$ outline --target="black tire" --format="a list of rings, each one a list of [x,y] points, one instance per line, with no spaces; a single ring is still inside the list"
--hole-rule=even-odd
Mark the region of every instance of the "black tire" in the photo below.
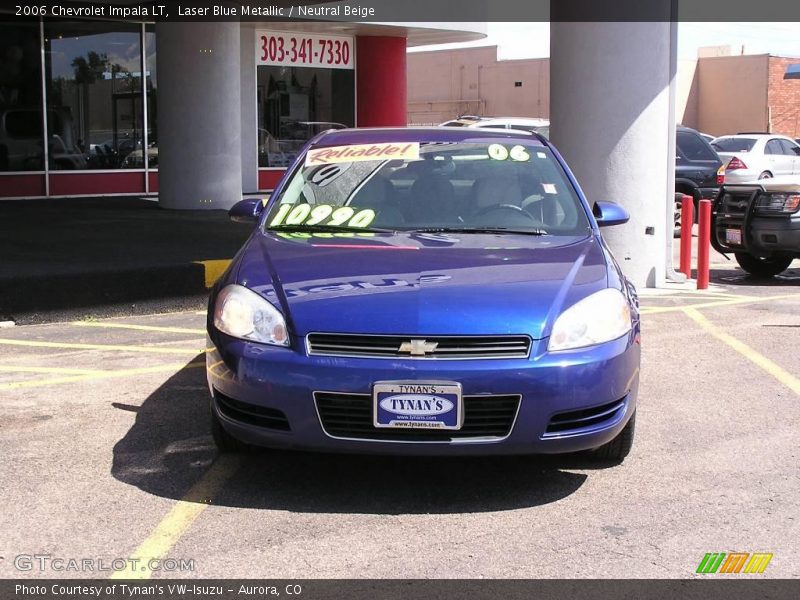
[[[769,179],[773,177],[772,173],[768,171],[764,171],[759,175],[758,179],[761,180],[765,179]]]
[[[636,413],[634,411],[625,427],[614,439],[602,446],[594,450],[591,454],[592,458],[599,462],[608,462],[621,463],[629,454],[632,448],[635,434],[635,423]]]
[[[212,408],[211,421],[211,431],[214,442],[217,448],[220,453],[242,453],[247,452],[251,449],[248,445],[234,437],[225,430]]]
[[[681,207],[679,202],[675,202],[674,215],[674,223],[673,238],[680,238],[682,233],[681,218]]]
[[[740,267],[745,271],[753,276],[767,278],[772,277],[788,269],[793,260],[793,257],[782,257],[762,258],[743,253],[735,253],[735,258]]]

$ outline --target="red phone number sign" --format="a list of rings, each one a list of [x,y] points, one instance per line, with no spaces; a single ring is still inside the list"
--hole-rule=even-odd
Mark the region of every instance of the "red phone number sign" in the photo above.
[[[300,32],[284,32],[256,31],[256,65],[300,66],[345,69],[354,69],[354,41],[352,37],[311,34],[307,34]]]

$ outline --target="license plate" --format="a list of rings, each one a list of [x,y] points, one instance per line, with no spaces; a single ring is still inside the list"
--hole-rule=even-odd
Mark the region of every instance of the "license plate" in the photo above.
[[[455,430],[460,429],[463,423],[463,405],[461,384],[449,382],[424,383],[420,382],[377,382],[373,387],[374,426],[378,428],[450,429]]]
[[[742,233],[741,229],[725,229],[725,237],[726,243],[730,244],[741,245],[742,243]]]

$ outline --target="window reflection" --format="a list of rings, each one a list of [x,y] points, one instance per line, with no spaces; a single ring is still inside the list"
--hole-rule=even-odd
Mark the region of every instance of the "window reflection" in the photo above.
[[[38,21],[15,20],[11,21],[0,21],[0,172],[15,171],[31,171],[44,170],[42,117],[40,37]]]
[[[152,169],[158,167],[158,160],[157,105],[156,98],[157,88],[156,65],[156,39],[154,25],[147,25],[145,32],[145,81],[147,89],[147,153],[142,150],[141,145],[127,155],[122,162],[122,168],[129,168],[144,169],[145,158],[148,162],[148,167]]]
[[[134,24],[68,21],[45,22],[45,61],[48,110],[48,134],[49,168],[59,170],[137,168],[127,158],[135,151],[141,152],[143,147],[140,27]]]
[[[288,167],[306,141],[321,131],[354,126],[354,72],[350,70],[294,67],[258,66],[257,73],[259,167]]]

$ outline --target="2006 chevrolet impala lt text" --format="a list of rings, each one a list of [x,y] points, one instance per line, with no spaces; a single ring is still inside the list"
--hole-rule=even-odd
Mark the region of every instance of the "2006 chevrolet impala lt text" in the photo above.
[[[436,127],[338,130],[324,133],[309,141],[268,201],[244,199],[229,211],[234,220],[258,223],[251,236],[212,291],[209,308],[207,359],[214,439],[221,450],[237,450],[252,445],[325,451],[409,454],[511,454],[592,451],[591,456],[617,462],[625,458],[632,446],[640,363],[640,333],[637,297],[601,237],[599,227],[626,223],[628,214],[610,201],[590,205],[563,159],[547,140],[533,133]]]

